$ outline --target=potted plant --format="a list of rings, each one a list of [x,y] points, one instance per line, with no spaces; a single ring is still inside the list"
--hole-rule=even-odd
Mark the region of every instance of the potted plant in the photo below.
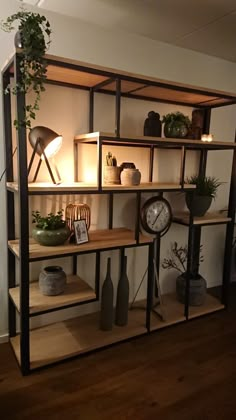
[[[196,185],[196,190],[187,192],[185,196],[186,200],[186,204],[193,216],[201,217],[206,213],[210,206],[213,198],[215,199],[218,187],[222,184],[217,178],[213,177],[209,177],[198,175],[194,175],[190,177],[188,177],[186,183]]]
[[[176,291],[177,297],[180,302],[184,304],[185,303],[186,287],[186,277],[187,265],[188,249],[186,245],[184,247],[178,246],[177,242],[174,242],[171,246],[170,257],[163,260],[162,264],[162,268],[167,270],[174,269],[180,273],[176,280]],[[200,262],[203,262],[203,256],[201,255],[202,247],[201,245],[199,251],[195,250],[192,255],[190,263],[190,271],[189,304],[191,306],[198,306],[203,305],[205,301],[207,288],[206,281],[199,273],[199,268]]]
[[[36,211],[32,211],[33,218],[32,223],[36,225],[32,230],[32,236],[35,240],[37,242],[41,245],[48,246],[54,246],[63,244],[69,237],[71,232],[66,222],[62,219],[63,215],[63,210],[58,211],[56,214],[50,213],[46,216],[42,216],[38,210]]]
[[[31,119],[35,119],[36,111],[39,110],[39,104],[42,92],[45,91],[44,83],[46,79],[47,63],[44,57],[47,50],[50,44],[50,39],[51,31],[50,24],[46,17],[39,14],[27,11],[22,6],[20,11],[10,16],[4,21],[1,22],[1,27],[5,32],[10,32],[15,29],[14,23],[18,22],[18,31],[15,37],[15,46],[21,49],[20,71],[21,75],[21,81],[11,88],[9,85],[4,93],[10,93],[10,91],[15,95],[19,92],[27,93],[33,91],[34,93],[34,100],[32,104],[26,104],[25,109],[25,117],[23,121],[14,120],[15,127],[24,126],[31,129]]]
[[[104,183],[107,184],[120,184],[120,173],[121,169],[118,165],[117,167],[117,161],[115,156],[113,156],[111,152],[108,152],[106,156],[106,164],[104,167]]]
[[[162,121],[163,124],[164,122],[164,133],[165,137],[179,138],[183,138],[187,136],[189,128],[191,124],[189,117],[178,111],[173,113],[169,113],[163,116]]]

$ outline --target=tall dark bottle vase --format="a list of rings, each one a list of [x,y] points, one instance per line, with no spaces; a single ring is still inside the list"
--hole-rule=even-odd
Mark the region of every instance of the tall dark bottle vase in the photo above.
[[[113,285],[111,277],[111,258],[108,258],[107,263],[107,270],[106,277],[103,284],[101,298],[101,307],[100,322],[100,326],[101,330],[111,330],[113,325],[114,312],[113,307],[113,293],[114,295]]]
[[[117,290],[116,311],[115,323],[119,326],[123,326],[127,325],[128,321],[129,298],[129,283],[127,275],[127,258],[125,255],[123,263],[123,267]]]

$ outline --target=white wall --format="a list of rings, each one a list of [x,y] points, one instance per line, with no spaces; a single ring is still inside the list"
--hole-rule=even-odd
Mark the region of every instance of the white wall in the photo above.
[[[235,64],[222,60],[147,39],[130,34],[116,33],[99,28],[94,25],[86,24],[77,20],[60,16],[56,14],[45,12],[51,23],[53,29],[52,42],[50,53],[60,56],[128,71],[158,78],[236,93]],[[43,120],[44,125],[51,124],[56,130],[58,122],[57,117],[63,103],[67,101],[76,103],[76,108],[71,108],[67,116],[66,123],[62,117],[60,127],[68,141],[72,143],[73,133],[87,131],[87,105],[82,93],[76,94],[71,91],[67,90],[59,106],[54,108],[57,113],[51,114],[47,121]],[[0,227],[1,264],[0,285],[0,337],[7,333],[7,283],[6,260],[7,256],[5,222]],[[224,111],[220,110],[214,111],[215,119],[212,126],[212,130],[217,136],[221,133],[226,136],[224,140],[234,140],[231,136],[234,127],[235,107],[226,107]],[[132,125],[140,132],[144,117],[150,109],[160,110],[162,105],[147,104],[141,102],[127,108],[127,112],[122,118],[127,130],[129,126],[127,122],[132,120]],[[1,51],[1,66],[14,51],[13,42],[13,35],[0,33]],[[17,10],[19,3],[13,0],[3,0],[1,4],[1,19],[6,17]],[[5,166],[4,159],[3,142],[0,141],[0,173]],[[207,259],[204,266],[208,278],[212,277],[215,281],[215,271],[211,277],[207,272],[211,269]],[[0,195],[1,203],[5,202],[4,182],[0,187]],[[54,101],[53,96],[49,95],[44,98],[48,112],[50,101]],[[165,249],[168,245],[170,238],[166,236],[162,242]],[[221,165],[216,164],[217,168],[229,167],[226,157],[226,163]],[[2,206],[1,220],[5,220],[4,204]],[[112,118],[105,118],[107,125],[112,125]],[[100,115],[96,114],[97,126],[101,123]],[[176,233],[180,233],[182,228],[178,227]],[[165,283],[168,290],[170,280]],[[77,111],[81,117],[77,121]],[[1,128],[1,139],[3,140],[3,133]],[[105,109],[109,112],[109,106]],[[217,157],[215,161],[220,161]],[[62,172],[66,169],[62,167]],[[222,200],[223,205],[226,200]]]

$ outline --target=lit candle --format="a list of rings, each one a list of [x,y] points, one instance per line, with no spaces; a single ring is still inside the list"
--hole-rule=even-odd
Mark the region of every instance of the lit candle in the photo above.
[[[213,141],[213,135],[212,134],[208,134],[207,139],[208,143],[209,142]]]
[[[202,134],[201,136],[201,140],[204,142],[208,141],[208,135],[206,134]]]

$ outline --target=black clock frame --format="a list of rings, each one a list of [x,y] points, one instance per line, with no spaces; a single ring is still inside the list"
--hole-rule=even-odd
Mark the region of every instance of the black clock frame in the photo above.
[[[143,228],[146,232],[150,234],[155,235],[159,234],[161,236],[165,235],[168,231],[171,225],[173,219],[172,210],[170,205],[168,201],[164,198],[159,196],[154,196],[156,197],[152,197],[145,202],[141,210],[141,224]],[[157,232],[151,229],[148,225],[146,219],[147,211],[150,205],[158,201],[164,203],[167,208],[168,206],[168,208],[170,215],[170,219],[167,226],[161,231]]]

